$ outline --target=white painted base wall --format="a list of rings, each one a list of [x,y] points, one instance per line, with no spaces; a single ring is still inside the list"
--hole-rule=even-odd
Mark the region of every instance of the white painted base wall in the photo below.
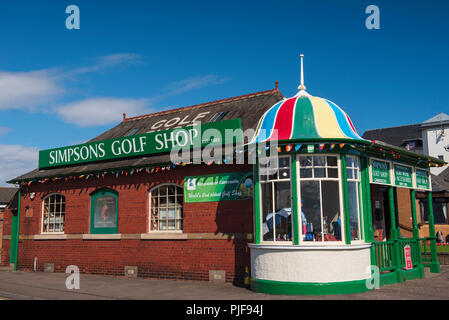
[[[251,258],[251,278],[276,281],[295,282],[327,283],[332,282],[342,282],[368,279],[371,275],[370,268],[370,244],[341,246],[322,246],[318,247],[314,246],[308,246],[262,245],[250,244]]]

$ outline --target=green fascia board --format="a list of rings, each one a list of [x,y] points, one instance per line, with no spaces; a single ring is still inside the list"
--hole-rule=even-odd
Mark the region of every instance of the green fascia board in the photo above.
[[[290,282],[266,280],[251,278],[251,290],[263,293],[279,295],[322,295],[345,294],[351,294],[364,292],[372,290],[367,287],[367,282],[371,281],[371,279],[342,282],[316,283],[312,282]]]

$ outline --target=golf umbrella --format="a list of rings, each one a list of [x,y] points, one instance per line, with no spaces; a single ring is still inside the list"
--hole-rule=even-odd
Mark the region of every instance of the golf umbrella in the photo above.
[[[274,218],[276,227],[278,225],[287,218],[291,215],[291,208],[282,208],[274,214],[275,218]],[[272,230],[273,230],[273,213],[269,213],[266,218],[266,220],[263,224],[263,234],[265,234]]]

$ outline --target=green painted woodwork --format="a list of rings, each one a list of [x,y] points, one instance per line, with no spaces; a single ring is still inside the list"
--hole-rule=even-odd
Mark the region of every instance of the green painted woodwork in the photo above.
[[[347,168],[346,155],[342,153],[341,158],[341,170],[343,194],[344,219],[345,233],[345,240],[346,244],[351,244],[351,231],[350,227],[349,206],[348,190],[347,173]]]
[[[292,198],[293,204],[292,202],[293,212],[292,216],[293,222],[292,220],[293,234],[293,241],[294,245],[300,245],[300,235],[299,224],[300,226],[299,218],[298,197],[299,192],[298,187],[297,174],[298,176],[298,166],[295,155],[291,155],[291,168],[292,174],[291,172],[292,181],[291,179],[292,187]]]
[[[428,192],[427,197],[428,195],[429,217],[429,234],[431,253],[430,271],[433,273],[440,273],[440,265],[437,257],[436,238],[435,228],[434,224],[433,205],[432,192]]]
[[[256,163],[253,167],[254,177],[254,243],[259,244],[260,244],[261,240],[261,219],[260,196],[260,188],[259,165],[259,161],[257,156]]]
[[[388,186],[388,199],[389,203],[390,223],[390,236],[391,240],[396,240],[397,238],[397,231],[395,213],[394,194],[394,187],[390,186],[389,188]]]
[[[342,294],[348,294],[359,293],[369,291],[367,283],[371,279],[354,281],[342,282],[320,283],[311,283],[301,282],[303,283],[276,281],[264,280],[252,278],[251,281],[251,290],[263,293],[283,295],[319,295]]]
[[[366,157],[361,157],[361,176],[362,190],[363,210],[364,220],[365,242],[372,242],[374,239],[372,220],[371,201],[371,195],[369,175],[369,159]]]
[[[17,270],[18,252],[19,241],[20,227],[20,217],[21,195],[21,189],[19,189],[18,194],[18,203],[17,214],[12,216],[11,238],[10,247],[10,263],[14,264],[14,270]]]
[[[90,232],[92,234],[118,234],[118,195],[115,191],[107,189],[103,189],[98,191],[91,195],[91,209]],[[96,200],[101,197],[106,197],[115,199],[115,212],[112,212],[112,214],[115,214],[115,227],[95,227],[95,214]]]
[[[419,239],[419,230],[417,224],[416,202],[416,193],[414,189],[413,188],[410,192],[411,205],[412,215],[413,233],[413,238],[415,239]]]

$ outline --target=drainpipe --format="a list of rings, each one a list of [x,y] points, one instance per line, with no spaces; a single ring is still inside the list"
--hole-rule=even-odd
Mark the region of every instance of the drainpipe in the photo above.
[[[15,272],[17,269],[17,263],[19,239],[19,235],[20,213],[21,191],[20,187],[19,189],[18,196],[18,202],[17,215],[12,217],[11,239],[10,250],[10,265],[13,264]]]

